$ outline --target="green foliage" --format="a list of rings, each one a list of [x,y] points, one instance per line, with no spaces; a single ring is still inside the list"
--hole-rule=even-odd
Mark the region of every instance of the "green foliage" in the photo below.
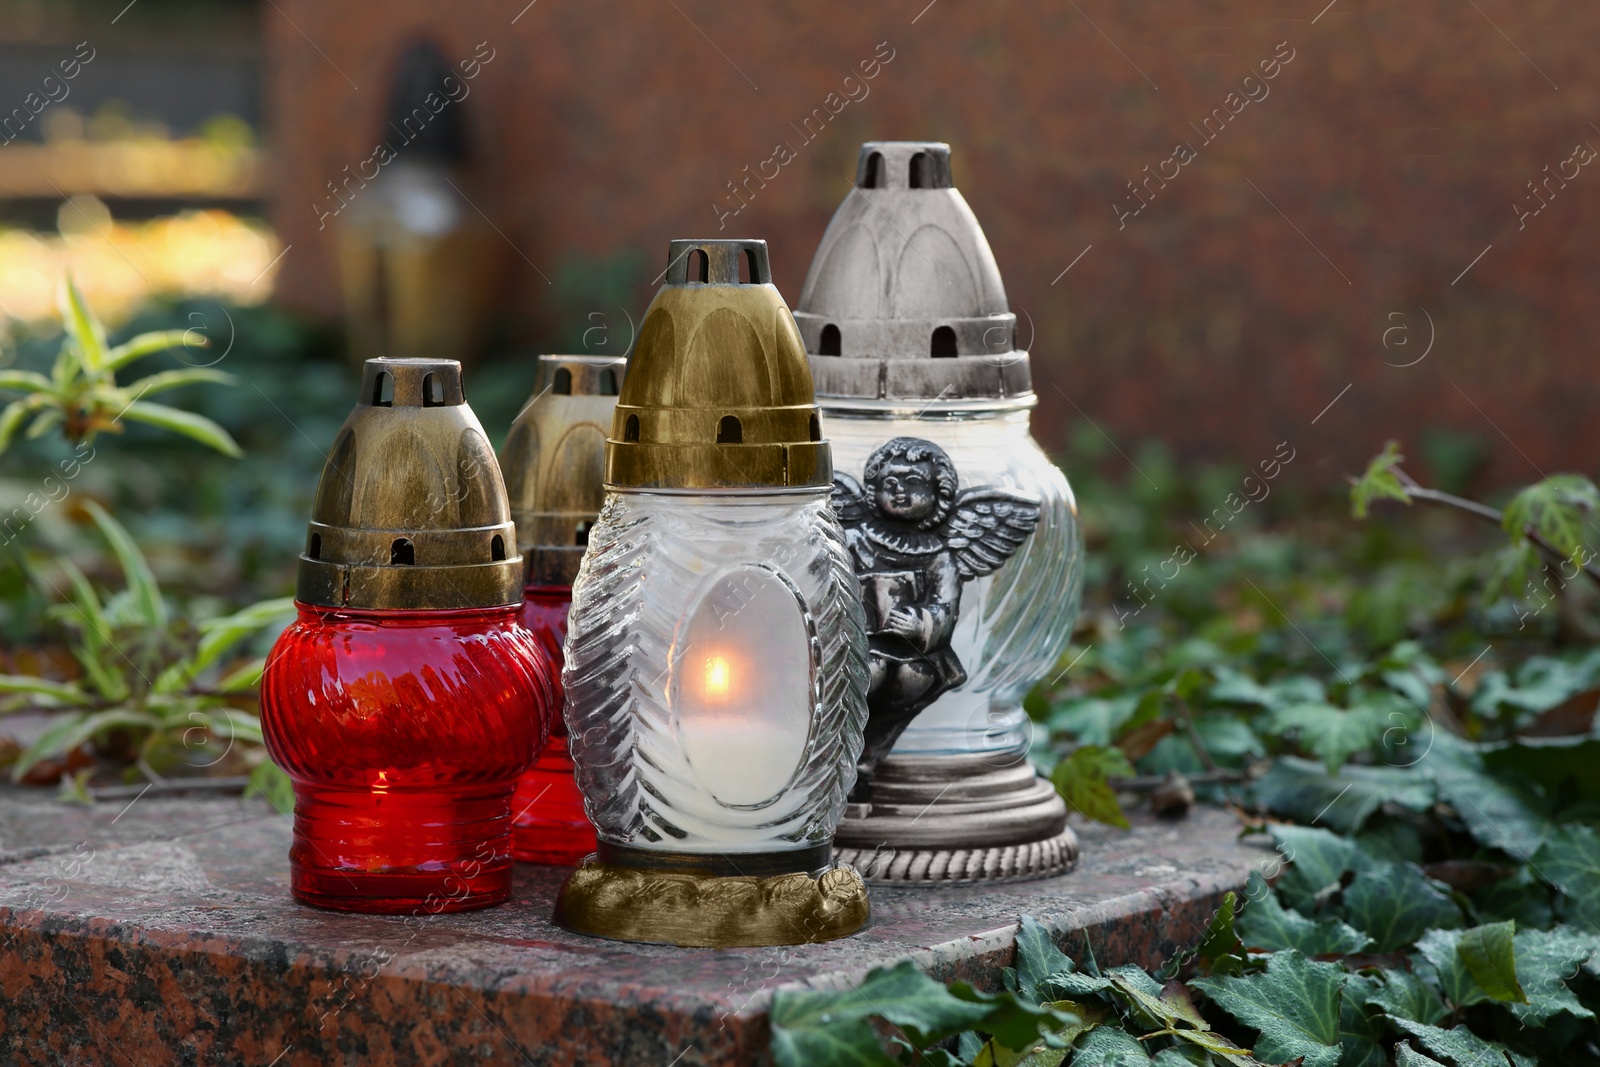
[[[1558,474],[1519,491],[1503,511],[1503,526],[1515,543],[1521,543],[1531,535],[1536,535],[1580,568],[1586,561],[1587,552],[1584,528],[1600,507],[1600,490],[1585,476],[1574,474]]]
[[[1371,502],[1378,499],[1394,499],[1409,505],[1413,500],[1395,472],[1405,458],[1399,451],[1399,443],[1393,439],[1386,443],[1384,450],[1370,461],[1366,470],[1353,486],[1351,492],[1351,510],[1355,519],[1367,518]]]
[[[204,383],[231,384],[234,376],[205,366],[159,372],[120,386],[116,379],[117,371],[148,355],[176,348],[206,346],[206,338],[181,330],[144,333],[114,347],[108,345],[105,330],[69,276],[63,280],[59,300],[64,335],[50,374],[29,370],[0,370],[0,389],[21,395],[0,411],[0,453],[6,449],[26,423],[28,438],[37,438],[59,426],[70,443],[91,442],[102,432],[121,432],[123,420],[141,422],[179,433],[234,458],[243,454],[229,433],[209,418],[182,409],[147,401],[145,397],[185,386]]]
[[[1123,753],[1115,748],[1098,745],[1083,745],[1058,763],[1051,775],[1051,780],[1070,808],[1090,819],[1125,828],[1130,825],[1120,807],[1108,779],[1114,776],[1130,776],[1134,769]]]
[[[293,614],[293,601],[286,599],[265,602],[191,626],[171,624],[172,613],[142,552],[121,524],[95,502],[84,504],[121,567],[125,588],[106,595],[66,558],[58,561],[72,591],[47,612],[63,627],[80,676],[65,681],[0,674],[0,714],[27,710],[56,712],[54,720],[14,761],[11,778],[19,781],[45,759],[62,759],[89,741],[112,754],[123,753],[154,779],[166,773],[202,773],[211,768],[242,765],[252,768],[252,780],[266,795],[281,797],[281,785],[260,751],[261,729],[257,715],[238,706],[257,686],[264,659],[229,660],[248,641],[278,628]],[[31,571],[47,596],[59,588],[42,569]]]

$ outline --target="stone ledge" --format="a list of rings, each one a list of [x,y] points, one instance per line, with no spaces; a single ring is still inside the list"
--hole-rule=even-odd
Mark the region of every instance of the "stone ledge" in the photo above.
[[[985,888],[872,889],[873,920],[862,934],[823,945],[775,949],[689,950],[590,940],[554,928],[547,917],[566,869],[519,865],[513,902],[489,911],[408,919],[337,914],[299,906],[287,894],[290,821],[255,801],[174,798],[69,808],[42,791],[0,789],[0,1062],[285,1067],[464,1064],[590,1064],[730,1065],[766,1062],[766,1005],[776,987],[845,987],[875,967],[910,958],[939,980],[963,979],[993,990],[1013,956],[1017,916],[1033,914],[1076,956],[1088,937],[1101,964],[1156,965],[1179,946],[1193,943],[1225,892],[1242,888],[1249,870],[1268,857],[1261,846],[1239,841],[1233,816],[1205,808],[1178,822],[1143,821],[1127,832],[1077,824],[1084,851],[1077,872],[1045,881]]]

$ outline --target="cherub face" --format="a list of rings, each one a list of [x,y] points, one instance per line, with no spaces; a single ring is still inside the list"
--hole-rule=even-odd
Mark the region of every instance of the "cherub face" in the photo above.
[[[920,522],[935,510],[937,502],[933,465],[926,461],[911,463],[901,461],[890,464],[880,477],[875,493],[877,506],[881,513],[891,518],[912,523]]]

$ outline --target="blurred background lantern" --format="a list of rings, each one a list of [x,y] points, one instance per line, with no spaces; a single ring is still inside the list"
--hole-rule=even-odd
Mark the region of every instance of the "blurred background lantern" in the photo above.
[[[295,834],[291,851],[292,891],[300,901],[325,907],[388,913],[454,911],[500,903],[510,895],[510,800],[517,779],[532,763],[545,740],[553,704],[548,662],[520,620],[522,566],[501,475],[480,423],[464,401],[459,364],[450,360],[377,359],[366,362],[360,400],[335,441],[317,492],[296,590],[299,616],[274,645],[262,683],[262,724],[269,752],[295,783]]]
[[[842,853],[874,880],[936,882],[1037,877],[1069,869],[1077,851],[1063,803],[1027,762],[1030,722],[1020,703],[1026,691],[1046,674],[1068,643],[1082,590],[1082,553],[1075,501],[1064,476],[1030,437],[1029,414],[1035,403],[1028,353],[1017,345],[1017,329],[992,252],[971,209],[951,182],[949,145],[933,142],[869,142],[861,148],[854,188],[834,214],[814,258],[795,316],[808,353],[837,468],[835,501],[863,588],[872,659],[870,710],[860,776],[838,838]]]
[[[500,454],[512,513],[526,567],[523,620],[559,671],[573,583],[604,498],[605,444],[626,366],[624,357],[542,355],[534,392],[513,424]],[[521,777],[513,803],[512,851],[516,860],[573,866],[595,849],[596,840],[573,775],[558,681],[556,707],[549,740],[535,767]]]
[[[866,889],[853,869],[832,866],[831,839],[854,778],[865,716],[866,660],[859,591],[829,499],[832,471],[801,343],[791,315],[772,283],[764,241],[672,241],[666,277],[642,324],[607,444],[607,496],[573,589],[564,674],[568,727],[578,780],[598,834],[598,857],[573,872],[556,904],[556,921],[576,931],[627,940],[720,946],[822,941],[854,933],[867,919]]]
[[[430,42],[415,43],[403,54],[391,92],[389,114],[370,154],[348,165],[327,181],[322,204],[313,206],[321,224],[337,228],[339,267],[349,348],[353,357],[435,358],[474,352],[481,341],[494,285],[500,239],[467,199],[470,186],[464,102],[470,89]]]

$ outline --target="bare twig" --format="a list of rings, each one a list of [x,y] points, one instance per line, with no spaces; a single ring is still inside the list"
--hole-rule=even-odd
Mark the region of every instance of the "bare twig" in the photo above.
[[[1166,775],[1150,775],[1125,778],[1111,777],[1107,781],[1115,790],[1127,792],[1149,792],[1169,782],[1170,778]],[[1252,780],[1249,771],[1239,770],[1217,769],[1217,770],[1187,775],[1183,777],[1192,784],[1240,783]]]
[[[1175,696],[1174,700],[1179,720],[1192,746],[1208,772],[1219,772],[1219,767],[1202,741],[1185,700]]]
[[[141,785],[95,787],[87,790],[89,794],[95,801],[124,799],[142,795],[156,795],[192,792],[241,792],[249,782],[248,777],[242,776],[223,777],[183,779],[166,779]]]

